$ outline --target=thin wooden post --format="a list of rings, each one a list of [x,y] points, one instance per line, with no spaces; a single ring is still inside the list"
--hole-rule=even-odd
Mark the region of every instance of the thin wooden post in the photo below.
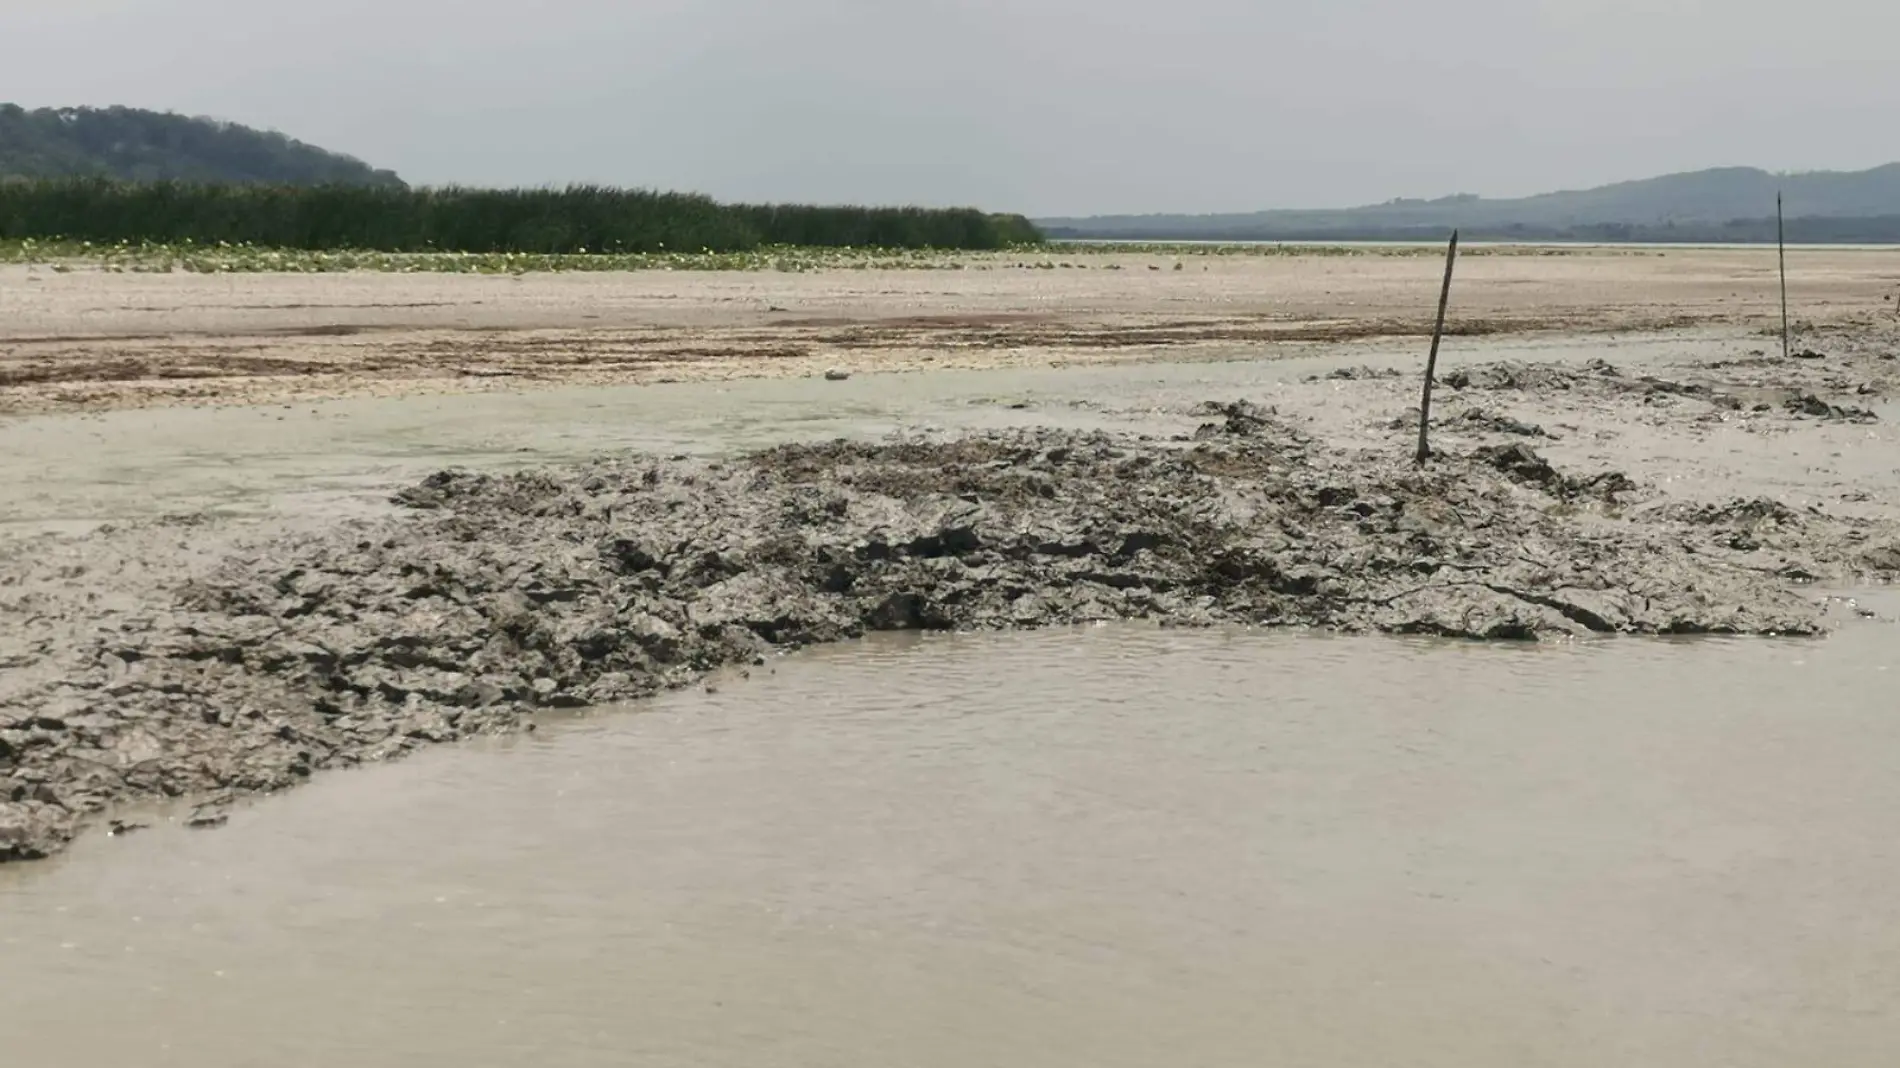
[[[1780,281],[1781,312],[1784,359],[1791,358],[1791,334],[1788,309],[1784,211],[1782,192],[1777,192],[1777,226]]]
[[[1432,456],[1428,438],[1432,395],[1436,365],[1442,339],[1459,241],[1458,231],[1454,230],[1450,239],[1440,300],[1425,374],[1420,410],[1419,435],[1416,462],[1422,465]]]

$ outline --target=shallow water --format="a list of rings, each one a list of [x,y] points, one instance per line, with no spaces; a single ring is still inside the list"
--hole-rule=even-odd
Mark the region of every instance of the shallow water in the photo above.
[[[814,651],[696,691],[506,741],[427,752],[403,764],[321,777],[307,789],[239,811],[225,830],[93,837],[59,862],[0,870],[0,1031],[10,1062],[41,1065],[946,1065],[1887,1065],[1900,1042],[1899,720],[1891,694],[1900,666],[1892,623],[1859,623],[1826,642],[1624,640],[1531,648],[1123,626],[1003,637],[893,638]]]
[[[175,514],[327,516],[381,507],[391,488],[448,465],[500,470],[583,459],[614,450],[712,454],[838,437],[879,438],[901,429],[969,432],[1027,425],[1169,434],[1192,429],[1202,420],[1185,412],[1202,401],[1246,397],[1271,404],[1287,398],[1301,378],[1346,364],[1415,368],[1416,343],[1379,342],[1355,345],[1284,345],[1270,356],[1242,348],[1231,361],[861,375],[847,381],[769,379],[615,387],[574,387],[522,392],[322,401],[281,407],[168,408],[0,419],[0,489],[11,507],[0,517],[0,537],[49,531],[84,531],[102,522],[128,522]],[[1729,351],[1740,341],[1717,334],[1612,340],[1601,338],[1476,340],[1465,343],[1460,358],[1556,361],[1604,357],[1647,365],[1661,359]]]

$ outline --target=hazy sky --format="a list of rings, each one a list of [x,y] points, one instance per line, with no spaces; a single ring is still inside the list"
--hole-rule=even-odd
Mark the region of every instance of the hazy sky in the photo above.
[[[207,115],[274,128],[429,183],[530,184],[584,181],[705,191],[721,198],[967,204],[1046,215],[1120,211],[1205,211],[1357,204],[1401,195],[1520,194],[1729,163],[1784,169],[1858,168],[1900,159],[1900,5],[1888,0],[1212,0],[70,0],[0,0],[0,98],[29,106],[118,103]]]

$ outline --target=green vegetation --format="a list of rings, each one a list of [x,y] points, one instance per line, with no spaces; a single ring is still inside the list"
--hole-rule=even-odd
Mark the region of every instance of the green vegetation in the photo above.
[[[1044,237],[1027,219],[1019,215],[987,214],[970,209],[934,210],[930,209],[787,206],[736,206],[730,210],[767,245],[820,247],[921,248],[978,250],[1040,244]]]
[[[356,186],[227,185],[66,180],[0,183],[0,240],[215,246],[219,244],[313,251],[512,253],[542,255],[705,253],[747,252],[777,246],[915,249],[999,249],[1040,241],[1040,234],[1024,218],[957,209],[723,205],[699,195],[585,187],[551,190],[420,189]]]
[[[1301,241],[1388,240],[1441,240],[1454,227],[1479,240],[1710,243],[1750,243],[1775,240],[1775,195],[1785,191],[1789,241],[1823,243],[1879,243],[1900,241],[1900,163],[1865,171],[1778,175],[1751,168],[1724,168],[1515,199],[1488,199],[1464,194],[1431,200],[1399,199],[1382,204],[1335,210],[1288,210],[1218,215],[1140,215],[1038,220],[1050,237],[1128,240]]]
[[[725,205],[698,195],[576,186],[561,190],[410,189],[395,174],[276,134],[213,121],[125,108],[28,110],[0,104],[0,241],[153,249],[176,246],[178,253],[138,253],[138,262],[210,263],[208,248],[249,249],[225,257],[248,262],[263,248],[284,251],[287,262],[319,262],[287,251],[353,254],[342,261],[369,262],[363,254],[455,253],[555,257],[594,255],[655,257],[772,252],[782,260],[784,247],[984,250],[1039,244],[1043,237],[1026,218],[964,209],[878,208],[787,205]]]
[[[14,104],[0,104],[0,177],[36,179],[106,178],[130,181],[254,182],[293,185],[358,185],[400,187],[403,183],[394,173],[273,133],[210,120],[121,107],[26,110]]]
[[[47,266],[56,271],[92,269],[115,273],[323,273],[352,271],[513,275],[547,272],[629,271],[803,271],[849,269],[956,270],[1002,263],[1007,254],[864,248],[814,248],[774,246],[731,252],[591,253],[584,254],[334,251],[279,249],[260,246],[139,243],[46,242],[31,240],[0,242],[0,264]]]

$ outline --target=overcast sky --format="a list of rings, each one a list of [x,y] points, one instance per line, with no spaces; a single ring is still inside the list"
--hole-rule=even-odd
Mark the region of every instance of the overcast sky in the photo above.
[[[1782,169],[1854,169],[1900,159],[1900,3],[1884,0],[1074,0],[87,0],[0,0],[0,98],[30,106],[122,103],[259,124],[396,170],[413,182],[495,184],[591,182],[697,190],[730,199],[968,204],[1040,214],[1320,207],[1459,192],[1514,195],[1730,163]]]

